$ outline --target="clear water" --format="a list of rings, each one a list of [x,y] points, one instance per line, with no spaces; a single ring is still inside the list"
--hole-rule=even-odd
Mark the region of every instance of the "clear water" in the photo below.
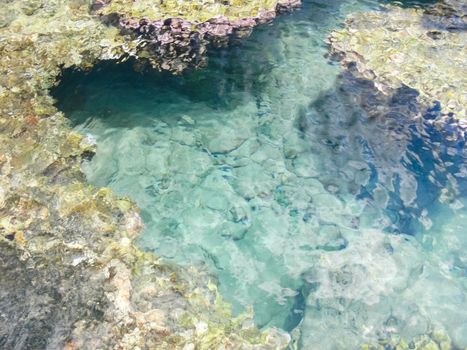
[[[252,38],[237,47],[213,53],[208,69],[178,77],[147,71],[137,74],[130,65],[103,64],[88,74],[67,71],[56,93],[60,107],[75,122],[76,130],[97,139],[97,155],[82,166],[91,184],[110,187],[118,194],[129,196],[139,204],[146,227],[138,243],[171,261],[183,264],[206,265],[218,279],[221,292],[238,312],[252,304],[259,326],[278,326],[290,331],[297,327],[301,332],[300,344],[303,349],[352,349],[360,344],[395,334],[409,340],[436,327],[446,330],[458,347],[467,347],[467,234],[467,153],[464,140],[451,129],[447,138],[433,127],[429,121],[437,116],[437,107],[423,117],[411,90],[401,90],[388,100],[378,97],[371,84],[340,75],[341,69],[326,58],[327,49],[323,41],[328,32],[339,25],[346,13],[378,7],[374,1],[306,1],[303,9],[255,32]]]

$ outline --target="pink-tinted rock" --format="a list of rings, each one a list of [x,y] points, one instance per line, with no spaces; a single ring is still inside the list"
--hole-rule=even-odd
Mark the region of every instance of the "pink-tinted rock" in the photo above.
[[[274,10],[262,10],[254,17],[235,19],[230,19],[225,16],[216,16],[204,22],[192,22],[179,18],[170,18],[163,20],[151,20],[144,18],[128,18],[122,14],[113,14],[119,17],[118,24],[124,34],[137,36],[146,43],[141,50],[145,52],[143,56],[147,58],[154,67],[163,70],[167,70],[178,73],[188,68],[199,68],[207,64],[206,54],[208,46],[219,47],[226,46],[233,42],[248,37],[255,26],[271,22],[277,14],[286,12],[301,5],[301,0],[282,0],[277,3]],[[99,9],[109,4],[112,0],[94,0],[93,9]],[[108,21],[108,16],[103,16],[103,20]]]

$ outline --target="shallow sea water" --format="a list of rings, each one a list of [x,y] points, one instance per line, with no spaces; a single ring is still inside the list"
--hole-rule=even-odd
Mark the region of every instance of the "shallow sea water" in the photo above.
[[[239,313],[252,304],[258,325],[300,330],[299,346],[303,349],[352,349],[381,338],[403,337],[406,341],[437,328],[446,331],[458,348],[467,347],[467,209],[467,153],[464,139],[449,129],[449,140],[430,123],[439,113],[435,101],[429,113],[415,102],[415,91],[401,89],[388,99],[378,95],[371,83],[352,78],[326,57],[325,37],[349,12],[379,8],[375,1],[306,1],[302,9],[258,30],[240,46],[212,53],[209,68],[177,77],[150,71],[134,72],[132,64],[102,64],[89,73],[67,71],[55,93],[60,108],[70,117],[78,131],[97,141],[97,155],[82,166],[91,184],[107,187],[138,202],[146,227],[137,244],[175,263],[206,266],[218,280],[221,293]]]

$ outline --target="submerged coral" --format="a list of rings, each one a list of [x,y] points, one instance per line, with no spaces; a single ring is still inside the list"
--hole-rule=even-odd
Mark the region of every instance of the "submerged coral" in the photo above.
[[[234,348],[276,349],[286,347],[290,336],[274,329],[261,332],[254,326],[248,313],[233,319],[228,305],[223,302],[209,276],[194,269],[188,271],[162,263],[154,255],[142,253],[131,243],[143,227],[137,210],[130,200],[115,197],[106,189],[98,190],[86,184],[80,168],[81,160],[94,152],[94,142],[70,131],[68,120],[54,106],[48,90],[56,83],[62,67],[90,68],[97,60],[123,58],[136,52],[140,39],[124,36],[114,27],[105,25],[98,17],[89,13],[89,5],[84,1],[39,0],[35,1],[2,1],[0,13],[0,182],[0,348],[11,349],[61,348],[74,349],[114,348],[119,349],[155,348],[211,349],[219,347]]]
[[[446,113],[452,113],[465,124],[467,99],[465,93],[467,86],[467,78],[465,74],[465,59],[467,52],[465,44],[467,40],[466,24],[466,4],[455,0],[444,0],[425,10],[401,8],[391,6],[384,12],[370,12],[353,14],[347,20],[344,29],[333,32],[329,39],[332,52],[340,58],[346,65],[355,64],[358,71],[367,77],[375,80],[380,90],[385,91],[387,87],[394,88],[405,86],[418,90],[424,103],[440,102],[442,110]]]

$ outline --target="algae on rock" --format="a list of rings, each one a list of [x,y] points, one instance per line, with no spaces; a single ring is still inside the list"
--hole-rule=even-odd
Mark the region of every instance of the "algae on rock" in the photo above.
[[[256,0],[246,1],[242,0],[230,1],[206,0],[177,1],[173,0],[157,2],[146,0],[127,1],[117,0],[94,0],[92,7],[95,13],[100,15],[103,21],[116,24],[122,32],[140,41],[136,55],[145,58],[155,68],[179,73],[187,68],[196,68],[205,66],[207,62],[206,53],[211,46],[218,47],[227,45],[232,42],[249,36],[255,26],[272,21],[278,13],[288,11],[300,5],[301,0]]]
[[[418,91],[424,103],[431,105],[436,101],[440,102],[443,112],[453,114],[465,124],[467,99],[465,92],[467,88],[466,62],[467,50],[465,45],[467,41],[466,22],[466,5],[456,0],[441,1],[427,9],[401,8],[390,5],[385,12],[369,12],[352,14],[347,20],[344,28],[333,32],[330,37],[331,51],[346,64],[355,63],[358,70],[377,82],[377,86],[384,92],[387,87],[395,88],[403,86],[407,86]]]
[[[164,264],[151,254],[142,252],[131,243],[143,227],[138,210],[130,200],[115,197],[106,189],[96,189],[86,183],[80,168],[81,160],[93,153],[95,146],[92,141],[72,132],[68,120],[54,106],[48,91],[57,81],[62,68],[71,67],[87,69],[101,59],[122,59],[135,54],[140,42],[138,38],[122,35],[117,28],[105,25],[98,17],[90,14],[88,4],[83,1],[40,0],[26,1],[2,1],[0,15],[0,190],[0,348],[132,349],[143,348],[173,349],[178,348],[192,349],[233,348],[277,349],[286,347],[290,336],[273,329],[261,332],[253,325],[248,314],[234,319],[206,273],[193,269],[187,270]]]
[[[146,18],[150,20],[157,20],[163,18],[180,18],[192,22],[204,22],[217,16],[225,16],[233,20],[238,19],[256,17],[260,11],[269,11],[274,10],[277,4],[278,0],[232,0],[228,1],[214,0],[193,0],[187,1],[167,0],[158,2],[151,0],[136,0],[130,2],[126,0],[111,0],[109,6],[106,6],[102,12],[103,14],[118,13],[127,17]]]

